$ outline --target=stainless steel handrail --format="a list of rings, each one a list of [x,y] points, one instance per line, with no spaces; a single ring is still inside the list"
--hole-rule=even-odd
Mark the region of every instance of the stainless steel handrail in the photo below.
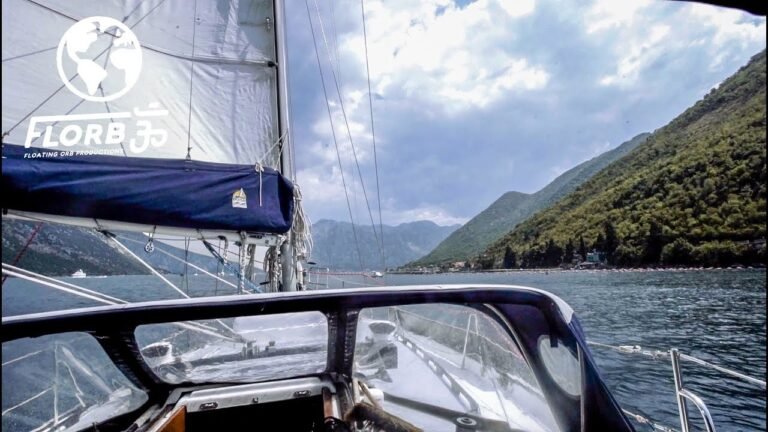
[[[671,348],[670,353],[675,385],[676,397],[678,404],[681,427],[682,432],[689,432],[689,418],[686,403],[686,399],[690,400],[698,409],[703,419],[705,426],[707,432],[716,432],[714,422],[706,405],[702,399],[690,391],[684,388],[682,378],[682,372],[680,368],[680,352],[675,348]]]
[[[711,368],[729,376],[736,378],[765,389],[767,385],[765,381],[713,364],[692,356],[681,353],[674,347],[667,352],[646,350],[639,346],[633,346],[625,345],[617,346],[588,341],[589,345],[613,350],[625,354],[634,354],[658,360],[669,357],[672,364],[675,391],[682,432],[690,432],[689,418],[686,401],[693,403],[701,415],[707,432],[715,432],[716,430],[713,419],[705,402],[697,395],[683,387],[682,372],[679,360],[686,360],[704,367]],[[633,417],[640,417],[630,413],[626,413]],[[655,429],[659,426],[654,424]]]
[[[689,361],[697,364],[703,366],[711,368],[723,373],[759,386],[763,389],[766,389],[766,381],[760,380],[738,372],[728,369],[682,353],[679,354],[681,359]]]
[[[707,432],[714,432],[716,431],[713,420],[709,411],[706,405],[701,398],[686,389],[681,389],[679,393],[680,395],[689,400],[698,408],[701,415],[704,421]]]
[[[675,393],[682,432],[689,432],[689,425],[687,408],[685,398],[681,393],[683,389],[683,385],[681,371],[679,365],[679,355],[676,349],[669,350],[672,363],[673,377],[675,388]]]

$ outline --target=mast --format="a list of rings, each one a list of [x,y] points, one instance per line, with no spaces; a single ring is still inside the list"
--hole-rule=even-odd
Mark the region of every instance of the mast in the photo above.
[[[279,145],[281,158],[280,163],[281,174],[295,181],[291,163],[292,159],[291,133],[289,113],[288,82],[286,46],[286,37],[284,25],[285,21],[285,15],[284,0],[274,0],[275,30],[275,40],[277,63],[277,94],[278,116],[278,137],[284,137]],[[286,240],[281,246],[281,263],[282,291],[296,291],[296,271],[297,259],[292,243],[293,229],[286,234]]]

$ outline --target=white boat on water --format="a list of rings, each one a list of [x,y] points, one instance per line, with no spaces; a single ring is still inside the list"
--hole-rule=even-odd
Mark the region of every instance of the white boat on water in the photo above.
[[[85,272],[81,269],[79,269],[70,276],[73,278],[86,278],[87,276]]]

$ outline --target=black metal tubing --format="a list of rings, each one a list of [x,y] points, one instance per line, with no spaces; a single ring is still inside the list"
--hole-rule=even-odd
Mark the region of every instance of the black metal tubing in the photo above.
[[[409,304],[440,303],[466,304],[503,303],[527,304],[540,307],[552,303],[552,299],[543,294],[510,287],[496,287],[443,289],[435,287],[416,287],[411,289],[376,288],[323,291],[306,291],[291,295],[269,294],[204,298],[135,303],[124,305],[107,306],[3,318],[0,340],[4,342],[26,337],[36,337],[53,333],[76,332],[85,332],[102,335],[123,333],[141,325],[245,316],[279,314],[312,311],[319,311],[329,315],[363,308],[393,306]],[[339,325],[341,332],[344,325]]]
[[[173,388],[180,386],[197,386],[201,383],[181,383],[173,386],[158,379],[142,359],[134,336],[135,328],[141,325],[245,316],[279,314],[313,311],[320,311],[328,317],[329,331],[328,366],[326,372],[348,377],[352,376],[357,317],[360,309],[414,304],[437,303],[462,305],[481,310],[504,327],[511,338],[515,339],[513,332],[483,305],[529,305],[540,311],[554,328],[563,326],[555,299],[543,293],[517,287],[493,286],[444,288],[436,286],[369,288],[204,298],[137,303],[12,317],[2,319],[0,339],[4,342],[27,337],[36,337],[53,333],[86,332],[95,336],[112,360],[129,379],[148,393],[150,402],[161,403]],[[545,382],[543,390],[547,393],[561,391]],[[559,420],[566,430],[573,430],[565,424],[572,423],[564,418]],[[514,340],[523,351],[528,351],[523,342]],[[525,357],[536,359],[530,351]],[[510,318],[501,310],[506,319]]]
[[[708,4],[716,6],[738,9],[748,12],[755,15],[766,16],[766,12],[768,11],[768,5],[765,1],[745,0],[672,0],[675,1],[685,1]]]

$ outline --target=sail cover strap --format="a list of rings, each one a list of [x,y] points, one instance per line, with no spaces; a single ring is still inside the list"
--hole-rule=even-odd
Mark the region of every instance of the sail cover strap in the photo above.
[[[40,213],[53,215],[126,222],[154,226],[177,227],[204,230],[221,230],[254,233],[283,234],[291,228],[294,210],[293,184],[276,171],[265,167],[260,174],[252,165],[236,165],[184,160],[157,159],[100,155],[72,155],[62,152],[45,152],[40,149],[26,149],[22,146],[3,144],[2,156],[3,209]]]

